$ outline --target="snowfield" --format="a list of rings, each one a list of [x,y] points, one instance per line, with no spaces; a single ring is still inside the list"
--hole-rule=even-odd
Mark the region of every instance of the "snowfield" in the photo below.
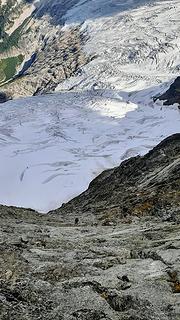
[[[165,137],[178,131],[180,126],[180,113],[177,107],[162,107],[158,105],[152,106],[149,100],[141,105],[130,102],[127,94],[108,92],[89,91],[82,93],[68,93],[18,100],[7,103],[0,108],[0,180],[1,184],[0,197],[0,203],[8,205],[13,205],[33,208],[41,212],[46,212],[59,206],[80,193],[87,188],[90,181],[106,168],[115,166],[125,159],[138,154],[144,154]]]
[[[85,190],[92,179],[105,169],[115,166],[129,157],[145,153],[159,142],[169,135],[178,132],[180,127],[180,111],[177,106],[164,107],[158,102],[154,104],[152,97],[157,94],[166,90],[175,77],[179,75],[180,65],[180,22],[178,18],[180,14],[180,5],[179,0],[163,1],[134,1],[108,0],[84,1],[78,0],[73,8],[67,11],[64,17],[66,23],[64,28],[68,28],[72,25],[81,23],[81,30],[85,32],[88,40],[84,48],[85,52],[95,57],[89,64],[82,68],[81,73],[58,85],[57,91],[64,91],[56,94],[11,101],[0,106],[0,203],[33,208],[41,212],[45,212],[58,207]]]

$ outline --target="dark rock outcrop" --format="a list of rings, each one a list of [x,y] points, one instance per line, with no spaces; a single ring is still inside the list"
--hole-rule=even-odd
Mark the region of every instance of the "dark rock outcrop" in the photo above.
[[[4,103],[9,100],[9,99],[6,93],[2,92],[0,92],[0,103]]]
[[[155,102],[158,99],[164,101],[163,105],[174,105],[172,104],[178,103],[180,109],[180,77],[177,77],[174,82],[173,82],[168,90],[163,94],[159,96],[154,98]]]
[[[143,157],[139,156],[129,159],[121,163],[119,167],[105,171],[90,183],[88,190],[83,193],[53,213],[59,213],[66,216],[75,213],[84,218],[88,213],[92,213],[96,218],[104,223],[111,221],[116,221],[120,219],[130,219],[134,216],[140,217],[149,215],[166,219],[174,220],[178,219],[180,212],[180,192],[179,188],[180,184],[180,134],[178,133],[167,138],[147,154]]]

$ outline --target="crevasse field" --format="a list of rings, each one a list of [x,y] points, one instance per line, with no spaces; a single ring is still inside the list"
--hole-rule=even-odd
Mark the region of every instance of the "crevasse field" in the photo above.
[[[174,79],[179,75],[180,63],[180,22],[179,18],[180,10],[180,2],[175,0],[169,1],[102,1],[90,1],[79,1],[72,9],[68,10],[64,18],[66,22],[64,28],[68,28],[72,25],[81,23],[81,29],[89,36],[84,48],[86,53],[97,57],[83,68],[80,74],[59,85],[56,94],[11,101],[0,106],[0,203],[33,208],[41,212],[45,212],[58,207],[86,189],[91,180],[105,169],[115,166],[129,157],[145,153],[168,135],[178,132],[180,128],[180,111],[176,105],[167,107],[158,102],[154,104],[152,97],[166,90]]]

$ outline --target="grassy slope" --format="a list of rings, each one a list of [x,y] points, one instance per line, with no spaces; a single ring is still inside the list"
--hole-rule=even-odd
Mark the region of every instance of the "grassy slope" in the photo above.
[[[18,65],[20,65],[21,64],[23,60],[23,56],[22,55],[18,55],[18,56],[8,58],[0,60],[0,85],[1,85],[5,82],[9,80],[15,75]]]

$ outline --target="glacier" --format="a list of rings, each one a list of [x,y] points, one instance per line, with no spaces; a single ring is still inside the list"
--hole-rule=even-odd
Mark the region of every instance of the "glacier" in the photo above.
[[[33,208],[40,212],[47,212],[58,207],[85,190],[92,179],[105,169],[116,166],[122,161],[132,156],[145,153],[165,137],[178,131],[180,126],[180,114],[177,106],[163,107],[157,102],[154,106],[148,100],[139,104],[129,101],[129,97],[118,93],[106,92],[93,90],[84,92],[68,92],[39,97],[26,98],[9,102],[0,107],[0,181],[1,185],[0,192],[0,200],[1,204]]]

